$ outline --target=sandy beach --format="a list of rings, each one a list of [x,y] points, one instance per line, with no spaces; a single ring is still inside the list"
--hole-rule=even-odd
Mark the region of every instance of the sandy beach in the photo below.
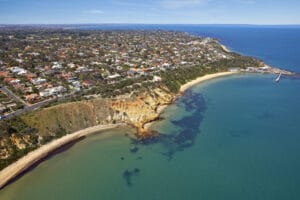
[[[69,134],[63,137],[53,141],[45,145],[44,145],[36,150],[29,153],[14,163],[10,165],[1,171],[0,172],[0,189],[1,189],[10,181],[29,168],[34,164],[40,160],[44,158],[52,152],[62,146],[76,140],[80,138],[97,132],[124,126],[126,124],[114,124],[112,125],[100,125],[81,130],[71,134]]]
[[[226,47],[226,46],[221,44],[221,46],[225,52],[230,53],[232,51],[230,50]]]
[[[222,72],[218,73],[205,75],[189,82],[181,86],[180,91],[181,93],[184,92],[191,87],[202,82],[210,80],[215,78],[231,75],[239,73],[237,72]]]

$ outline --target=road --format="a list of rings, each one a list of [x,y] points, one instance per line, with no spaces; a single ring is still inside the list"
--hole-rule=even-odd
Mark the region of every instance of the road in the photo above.
[[[14,117],[18,116],[26,112],[29,112],[44,106],[58,99],[56,98],[52,98],[54,99],[49,99],[32,105],[28,106],[26,106],[22,109],[20,109],[9,114],[5,116],[5,119],[10,119]]]
[[[5,119],[10,119],[16,116],[18,116],[26,112],[29,112],[39,108],[48,104],[58,99],[56,98],[50,99],[30,105],[28,104],[6,87],[0,85],[0,90],[8,96],[17,102],[21,102],[24,106],[24,108],[22,109],[17,110],[5,116]]]
[[[67,98],[75,94],[75,92],[69,94],[67,94],[60,97],[53,97],[55,98],[45,100],[41,102],[39,102],[35,104],[29,105],[24,102],[25,104],[24,108],[22,109],[17,110],[5,116],[5,119],[12,119],[12,118],[20,115],[24,113],[29,112],[42,107],[48,104],[57,100],[58,100],[62,99]],[[12,94],[12,95],[16,97],[16,95],[15,95],[10,91]],[[2,90],[3,88],[4,87],[0,88]],[[4,91],[6,89],[5,87]],[[17,98],[19,98],[18,96]],[[1,118],[0,120],[2,120]]]
[[[0,86],[0,90],[8,96],[13,99],[17,102],[21,102],[25,107],[29,105],[26,103],[26,102],[16,95],[10,90],[6,87],[4,86]]]

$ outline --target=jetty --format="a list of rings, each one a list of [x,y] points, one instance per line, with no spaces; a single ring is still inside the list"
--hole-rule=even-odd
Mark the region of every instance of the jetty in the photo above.
[[[279,82],[281,78],[282,74],[281,72],[275,80],[275,82]]]

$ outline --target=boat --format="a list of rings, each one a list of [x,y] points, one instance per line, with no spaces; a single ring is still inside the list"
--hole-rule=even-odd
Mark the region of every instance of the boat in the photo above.
[[[275,80],[275,82],[279,82],[281,78],[282,74],[281,72],[279,75]]]

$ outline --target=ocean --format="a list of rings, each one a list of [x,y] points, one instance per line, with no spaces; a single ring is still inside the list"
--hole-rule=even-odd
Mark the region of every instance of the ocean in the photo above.
[[[284,77],[279,83],[274,83],[274,75],[247,74],[219,78],[194,86],[183,96],[165,110],[162,121],[156,123],[153,128],[161,133],[161,137],[143,143],[132,140],[128,135],[135,133],[132,129],[118,129],[91,136],[43,162],[0,192],[0,199],[7,200],[19,199],[26,200],[42,199],[46,200],[69,199],[132,199],[158,200],[165,199],[196,199],[215,200],[219,199],[296,200],[300,199],[300,172],[300,104],[300,79]],[[201,35],[219,38],[221,42],[234,51],[259,58],[271,65],[300,73],[300,27],[264,26],[221,26],[169,25],[106,25],[107,26],[83,27],[87,29],[157,29],[185,31],[195,35]]]

